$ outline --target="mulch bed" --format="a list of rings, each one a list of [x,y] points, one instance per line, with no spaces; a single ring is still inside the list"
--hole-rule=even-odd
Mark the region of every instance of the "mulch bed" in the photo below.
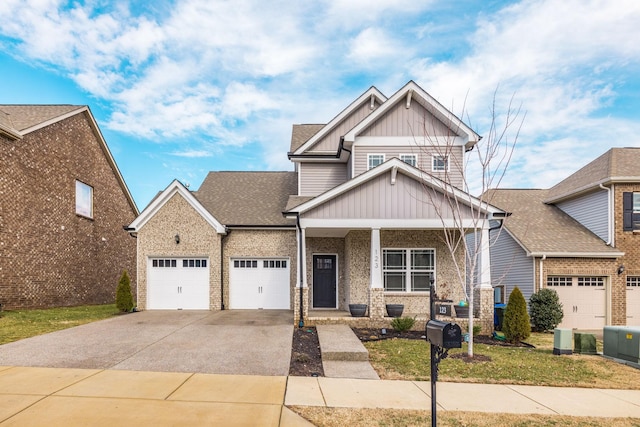
[[[320,347],[315,326],[314,327],[294,328],[292,350],[289,375],[294,376],[324,376]],[[390,329],[383,334],[381,329],[359,328],[352,328],[357,337],[363,342],[375,341],[394,338],[426,340],[424,331],[412,331],[400,332]],[[494,345],[508,347],[534,347],[528,343],[513,344],[496,340],[487,335],[479,335],[474,337],[474,344]],[[457,353],[448,356],[455,359],[461,359],[468,363],[492,361],[490,357],[475,353],[473,358],[469,358],[466,353]]]

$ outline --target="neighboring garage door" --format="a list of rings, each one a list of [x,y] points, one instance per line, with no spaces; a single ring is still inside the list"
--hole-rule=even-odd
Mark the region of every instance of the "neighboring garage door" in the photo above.
[[[230,260],[230,309],[290,309],[290,267],[288,259],[280,258],[259,259],[249,258],[239,258]]]
[[[626,311],[627,318],[626,322],[627,326],[640,326],[640,276],[627,276],[626,293]]]
[[[209,286],[209,263],[207,258],[150,258],[148,264],[147,289],[147,309],[194,309],[209,310],[210,306]]]
[[[547,280],[547,286],[557,291],[561,304],[562,302],[564,316],[562,322],[558,327],[563,328],[594,329],[604,328],[606,320],[606,293],[605,278],[601,277],[572,277],[550,276]]]

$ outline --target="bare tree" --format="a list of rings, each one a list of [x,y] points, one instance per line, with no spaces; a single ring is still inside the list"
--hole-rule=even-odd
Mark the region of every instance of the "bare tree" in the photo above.
[[[453,119],[442,126],[434,116],[426,117],[420,137],[425,143],[416,142],[420,150],[429,157],[436,156],[436,161],[443,163],[445,167],[438,177],[442,182],[434,186],[424,185],[428,202],[432,204],[443,227],[441,238],[453,260],[459,284],[462,288],[469,307],[468,327],[469,335],[468,356],[473,358],[474,291],[482,285],[480,281],[489,266],[489,262],[482,262],[481,255],[483,251],[487,252],[495,238],[488,240],[488,228],[492,218],[488,214],[491,207],[492,192],[487,190],[499,187],[510,163],[525,116],[521,109],[521,105],[514,106],[514,95],[510,98],[506,111],[500,115],[496,108],[497,88],[489,111],[490,119],[488,134],[477,142],[471,150],[464,153],[460,143],[454,143],[459,131],[459,124]],[[478,192],[479,196],[471,196],[470,189]],[[460,251],[464,252],[464,263],[459,255]],[[447,129],[447,135],[442,135],[442,129]],[[463,118],[465,110],[463,106]]]

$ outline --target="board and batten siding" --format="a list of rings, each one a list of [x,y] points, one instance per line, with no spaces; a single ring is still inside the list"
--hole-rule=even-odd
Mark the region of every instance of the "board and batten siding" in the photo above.
[[[312,147],[309,150],[309,152],[334,152],[338,150],[341,137],[354,127],[367,116],[381,105],[376,100],[373,111],[368,100],[356,109],[347,117],[343,120],[333,129]]]
[[[604,190],[600,190],[583,196],[556,204],[556,206],[573,218],[599,237],[605,242],[609,241],[608,224],[608,217],[609,213],[608,202],[608,191]]]
[[[422,170],[442,180],[449,180],[451,184],[461,189],[463,185],[464,147],[442,147],[411,145],[355,145],[352,152],[353,160],[353,177],[360,175],[368,170],[368,154],[385,154],[385,161],[394,158],[400,158],[400,154],[413,154],[417,156],[417,168]],[[432,172],[432,156],[443,153],[449,148],[449,172]]]
[[[300,191],[299,196],[316,196],[343,183],[347,180],[347,165],[344,163],[300,163],[299,167]]]
[[[451,217],[451,212],[443,195],[432,190],[425,188],[422,183],[417,181],[398,172],[395,184],[391,185],[391,172],[372,179],[358,187],[348,191],[304,214],[303,218],[326,219],[397,219],[400,229],[402,219],[440,219],[434,205],[438,206],[443,217]],[[472,216],[470,208],[464,215],[468,218]]]
[[[510,294],[516,286],[520,289],[527,302],[533,293],[535,280],[533,259],[527,255],[524,249],[504,230],[494,230],[490,232],[491,244],[490,250],[491,260],[491,274],[493,286],[505,285],[505,302],[507,302]]]
[[[422,105],[417,102],[413,101],[408,109],[405,106],[405,102],[399,102],[392,108],[376,120],[361,133],[360,136],[415,136],[422,139],[424,135],[457,137],[449,127],[426,110]]]

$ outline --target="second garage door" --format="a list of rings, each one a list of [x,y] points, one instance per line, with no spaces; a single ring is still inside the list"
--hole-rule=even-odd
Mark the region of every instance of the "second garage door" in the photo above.
[[[558,327],[563,328],[594,329],[599,329],[605,327],[606,317],[606,293],[605,278],[601,277],[548,277],[547,286],[557,291],[561,304],[562,302],[564,316],[562,322]]]
[[[289,260],[284,258],[255,259],[251,258],[239,258],[230,260],[230,309],[290,309],[290,269]]]

